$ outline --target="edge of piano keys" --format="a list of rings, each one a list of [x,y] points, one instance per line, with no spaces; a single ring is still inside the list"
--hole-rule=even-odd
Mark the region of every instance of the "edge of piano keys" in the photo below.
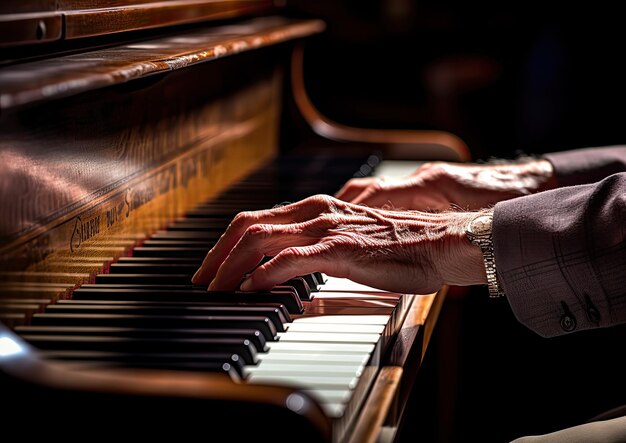
[[[138,395],[152,398],[190,396],[218,402],[226,399],[257,403],[261,402],[289,409],[289,402],[301,403],[301,410],[292,411],[300,415],[320,433],[325,434],[320,441],[344,441],[355,442],[376,441],[386,423],[394,424],[403,406],[414,379],[409,371],[403,371],[407,367],[417,368],[422,358],[444,298],[445,288],[436,294],[424,295],[404,295],[399,300],[393,320],[387,323],[384,332],[359,380],[359,384],[341,417],[334,419],[326,414],[316,398],[305,393],[306,389],[277,384],[258,384],[236,383],[224,375],[208,374],[193,374],[150,370],[108,369],[74,370],[71,364],[43,360],[16,336],[0,324],[0,341],[13,340],[25,349],[15,358],[6,358],[6,352],[0,355],[0,365],[4,373],[59,390],[59,391]],[[376,299],[376,294],[391,299],[386,293],[370,293],[371,299]]]
[[[124,407],[124,402],[132,398],[146,401],[141,404],[150,408],[132,416],[138,420],[150,412],[156,413],[172,414],[169,418],[178,417],[182,411],[167,409],[168,400],[200,400],[206,403],[189,403],[187,412],[191,415],[223,414],[231,409],[236,409],[237,405],[226,406],[224,402],[244,402],[276,420],[290,416],[285,422],[303,429],[309,437],[308,441],[330,441],[332,429],[331,422],[314,399],[300,390],[279,385],[235,383],[226,375],[211,373],[184,373],[161,370],[100,369],[76,370],[69,364],[62,362],[53,362],[42,359],[34,349],[0,323],[0,375],[12,377],[11,390],[2,394],[4,402],[13,406],[3,414],[4,418],[14,424],[24,419],[21,401],[22,389],[27,386],[41,389],[37,404],[31,405],[31,414],[26,419],[31,420],[36,412],[46,412],[38,417],[38,429],[30,429],[31,433],[37,435],[42,431],[48,437],[55,435],[53,429],[41,430],[46,425],[52,425],[60,418],[54,412],[80,403],[81,407],[72,409],[72,419],[81,419],[75,416],[85,414],[81,426],[97,425],[98,421],[108,418],[113,409],[116,418],[124,418],[119,410],[111,406]],[[107,427],[98,426],[99,431],[116,435],[123,429],[125,433],[130,429],[110,423]],[[155,427],[155,435],[164,435],[180,424],[173,421],[170,428],[166,423]],[[151,416],[149,421],[159,421],[158,417]],[[201,411],[194,410],[194,406],[202,407]]]
[[[424,295],[405,295],[411,299],[405,316],[390,353],[389,361],[381,367],[372,386],[371,392],[366,401],[350,436],[349,443],[375,442],[379,440],[382,433],[387,430],[387,436],[382,440],[389,441],[389,434],[395,434],[401,422],[399,422],[411,391],[420,365],[423,359],[448,289],[445,285],[436,293]]]

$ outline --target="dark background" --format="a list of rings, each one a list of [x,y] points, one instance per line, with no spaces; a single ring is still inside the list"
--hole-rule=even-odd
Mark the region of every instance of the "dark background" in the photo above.
[[[306,47],[305,72],[310,96],[321,112],[340,123],[366,127],[449,130],[468,144],[474,161],[492,157],[513,158],[519,155],[624,143],[626,77],[623,65],[626,37],[618,10],[604,1],[559,6],[535,1],[489,2],[464,2],[452,0],[331,0],[290,2],[294,14],[324,18],[329,28]],[[451,288],[406,413],[406,423],[400,431],[401,441],[505,442],[522,435],[545,433],[581,423],[608,409],[626,403],[622,354],[626,344],[624,327],[579,333],[544,340],[517,322],[505,301],[489,301],[485,288]]]
[[[563,6],[538,1],[486,2],[466,2],[455,0],[336,0],[310,1],[296,0],[289,3],[296,14],[323,18],[328,25],[327,32],[309,44],[306,54],[306,78],[312,99],[322,112],[336,121],[357,126],[448,130],[461,137],[469,146],[475,158],[515,155],[519,151],[534,153],[623,142],[625,85],[623,61],[626,41],[618,7],[602,1]]]

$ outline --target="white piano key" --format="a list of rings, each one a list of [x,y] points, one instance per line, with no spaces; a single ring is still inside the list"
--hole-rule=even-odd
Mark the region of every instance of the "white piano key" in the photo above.
[[[346,403],[323,403],[320,405],[326,415],[332,418],[339,418],[343,416],[346,407]]]
[[[324,323],[341,324],[378,325],[386,325],[390,319],[390,315],[326,315],[322,316],[301,317],[294,320],[292,324],[301,323],[313,323],[320,324]]]
[[[303,391],[315,398],[321,403],[347,403],[351,398],[353,394],[353,391],[346,389],[307,389]]]
[[[415,160],[384,160],[378,164],[374,171],[373,175],[376,177],[383,177],[391,179],[396,179],[408,176],[417,170],[424,162]]]
[[[256,355],[260,361],[268,361],[284,363],[293,362],[305,362],[310,365],[322,365],[331,363],[342,364],[366,364],[370,358],[370,353],[344,353],[312,352],[308,353],[292,352],[268,353],[260,353]]]
[[[283,341],[267,342],[270,352],[314,352],[337,353],[367,354],[372,352],[374,350],[375,344],[346,343],[310,343]]]
[[[388,291],[385,291],[358,283],[352,281],[348,279],[329,276],[326,276],[327,280],[325,284],[321,286],[320,291],[321,292],[339,291],[344,292],[367,292],[388,293]]]
[[[380,334],[385,330],[385,325],[377,324],[339,324],[323,323],[301,322],[297,321],[288,324],[287,327],[289,332],[326,332],[349,333],[363,333]]]
[[[361,301],[370,300],[391,301],[396,300],[402,296],[400,294],[385,292],[361,291],[352,291],[330,290],[315,292],[317,299],[340,299],[357,298]]]
[[[322,343],[334,342],[345,343],[377,343],[380,338],[380,334],[354,333],[313,332],[296,332],[290,330],[286,332],[277,334],[279,341],[311,342]]]
[[[309,376],[321,376],[321,375],[360,377],[363,371],[363,365],[348,365],[328,364],[324,365],[320,364],[316,365],[300,364],[295,363],[291,364],[283,362],[279,364],[275,362],[262,361],[256,366],[249,366],[245,367],[245,375],[248,376],[253,374],[258,375],[278,375]]]
[[[267,384],[265,383],[288,385],[300,388],[304,387],[309,388],[314,385],[319,388],[344,389],[355,389],[359,378],[355,376],[312,375],[300,374],[252,374],[247,379],[248,383]]]

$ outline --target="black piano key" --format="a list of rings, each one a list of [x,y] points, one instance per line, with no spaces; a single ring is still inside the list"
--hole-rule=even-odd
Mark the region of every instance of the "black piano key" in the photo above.
[[[66,350],[42,350],[40,355],[46,358],[58,360],[85,361],[97,361],[130,363],[139,362],[169,362],[174,364],[177,362],[223,362],[228,363],[243,369],[243,360],[238,354],[232,353],[220,353],[216,352],[212,353],[205,352],[183,353],[166,353],[162,352],[152,353],[143,353],[139,354],[133,353],[96,351],[90,350],[86,351]]]
[[[187,361],[174,362],[158,361],[114,362],[116,361],[91,361],[83,365],[89,368],[95,367],[100,369],[105,368],[144,369],[176,371],[198,372],[209,373],[221,373],[230,377],[233,381],[238,382],[244,379],[245,375],[242,368],[227,362],[209,362]]]
[[[298,293],[296,289],[292,286],[276,285],[278,286],[273,287],[271,291],[273,293],[282,293],[291,294],[291,296],[301,301],[306,301],[305,298],[301,297]]]
[[[84,285],[73,292],[73,300],[124,300],[174,302],[207,302],[263,304],[268,303],[278,303],[284,306],[289,314],[301,314],[304,310],[303,304],[297,294],[292,291],[265,291],[251,292],[229,291],[206,291],[206,289],[169,289],[157,286],[143,285],[145,286],[124,287],[124,285]]]
[[[163,284],[182,284],[191,283],[191,279],[192,275],[188,274],[97,274],[95,280],[96,284],[102,283],[105,284],[113,284],[117,283],[122,284],[126,283],[135,284],[152,284],[156,285]]]
[[[169,237],[167,238],[153,239],[147,240],[142,243],[142,247],[155,247],[159,248],[164,247],[193,248],[205,248],[207,253],[215,244],[215,241],[204,241],[200,239],[195,239],[173,238]]]
[[[169,257],[192,258],[199,258],[203,259],[207,254],[208,250],[206,248],[198,247],[191,248],[179,247],[143,247],[139,246],[132,249],[132,256],[137,257]]]
[[[187,219],[176,221],[168,225],[166,229],[168,231],[217,231],[224,231],[229,225],[230,221],[225,221],[221,219],[212,219],[201,220],[195,219]]]
[[[327,281],[327,280],[321,272],[314,272],[313,274],[315,277],[319,285],[322,285],[326,283]]]
[[[20,326],[15,328],[16,332],[22,335],[56,335],[79,336],[110,336],[132,338],[148,338],[152,339],[161,338],[245,338],[249,340],[254,344],[256,349],[261,352],[267,352],[268,349],[266,337],[258,330],[250,329],[238,329],[232,328],[210,329],[206,328],[200,329],[168,329],[146,328],[140,329],[132,328],[110,327],[89,327],[55,326]]]
[[[54,335],[21,335],[23,339],[36,348],[48,350],[77,350],[119,352],[146,353],[164,352],[168,353],[177,352],[203,352],[239,354],[247,364],[254,364],[258,362],[257,351],[251,341],[243,338],[164,339],[128,338],[112,336],[76,336]]]
[[[210,372],[223,372],[230,376],[235,381],[240,381],[245,377],[244,370],[244,361],[238,354],[226,353],[146,353],[139,354],[131,353],[91,351],[75,351],[39,351],[40,355],[45,358],[51,360],[87,363],[89,367],[117,367],[132,368],[178,370]]]
[[[133,256],[131,257],[120,257],[116,262],[121,264],[130,263],[140,263],[147,264],[151,263],[156,264],[189,264],[201,266],[202,259],[196,258],[174,257],[137,257]]]
[[[155,240],[163,240],[172,239],[194,241],[192,240],[209,241],[217,241],[221,236],[224,230],[214,231],[192,230],[158,230],[149,238]]]
[[[231,223],[233,217],[225,217],[221,218],[211,217],[204,220],[200,220],[196,218],[191,219],[183,216],[175,219],[172,223],[178,225],[192,225],[199,224],[207,226],[211,226],[225,228]]]
[[[37,313],[32,315],[32,325],[41,326],[96,326],[142,328],[185,328],[189,329],[208,328],[223,328],[256,329],[260,330],[267,340],[274,340],[278,331],[269,317],[263,316],[194,316],[134,315],[100,314],[63,314]]]
[[[183,274],[192,276],[199,269],[195,264],[177,264],[169,263],[165,264],[147,263],[112,263],[109,268],[109,274]]]
[[[250,191],[244,191],[245,195],[242,194],[243,189],[237,191],[233,190],[230,192],[224,193],[222,197],[240,209],[240,211],[252,211],[269,209],[273,207],[279,197],[278,195],[270,196],[260,195],[262,190],[257,190],[258,199],[254,201],[254,197],[250,198]],[[267,191],[263,191],[264,194]]]
[[[263,315],[277,311],[276,317],[273,313],[272,318],[283,323],[287,323],[291,322],[290,314],[284,304],[273,302],[267,302],[244,303],[240,301],[236,301],[228,300],[225,302],[213,300],[191,301],[173,300],[174,301],[152,300],[131,300],[127,299],[119,300],[104,300],[100,299],[92,300],[59,300],[55,306],[122,306],[151,307],[175,310],[185,310],[189,312],[197,311],[203,313],[211,311],[229,312],[230,310],[238,312],[249,312],[258,311]],[[220,294],[230,297],[237,297],[237,293],[224,292]],[[205,296],[212,293],[205,292]],[[248,293],[241,293],[240,294],[245,295]]]
[[[194,224],[180,224],[174,223],[167,226],[166,230],[168,233],[175,232],[199,232],[206,233],[207,238],[216,238],[216,234],[220,234],[217,237],[218,239],[222,232],[223,233],[227,226],[206,226],[202,223]]]
[[[96,284],[85,284],[74,291],[74,298],[86,297],[86,290],[121,289],[128,289],[162,291],[173,291],[171,298],[165,294],[155,295],[155,297],[165,297],[170,300],[176,300],[176,297],[180,297],[184,300],[193,301],[211,301],[207,298],[202,299],[203,291],[206,298],[206,287],[200,287],[185,283],[191,281],[191,275],[183,278],[173,273],[174,279],[167,275],[156,278],[151,278],[150,274],[141,274],[137,276],[133,274],[97,274],[96,279]],[[280,302],[285,304],[289,313],[296,314],[302,312],[302,304],[295,301],[293,297],[284,292],[292,292],[299,299],[305,301],[311,301],[311,292],[307,283],[301,278],[296,278],[275,287],[270,291],[262,291],[252,292],[260,297],[267,293],[269,298],[259,298],[258,301],[274,299],[274,294],[284,297]],[[238,294],[246,294],[240,291],[210,291],[218,297],[225,297],[223,301],[231,301],[227,298],[232,296],[233,303],[237,301]],[[143,296],[142,300],[148,300],[149,294],[138,291],[138,296]],[[101,292],[99,299],[104,300],[107,295]],[[184,291],[188,291],[190,299],[185,297]]]
[[[159,305],[138,302],[137,304],[85,304],[77,301],[73,303],[60,303],[46,307],[46,313],[73,313],[88,314],[92,313],[111,314],[150,315],[173,316],[225,316],[229,315],[238,316],[264,316],[272,320],[278,332],[284,332],[284,326],[290,319],[285,318],[285,312],[278,306],[254,306],[219,304],[204,304],[199,305],[170,303]]]
[[[315,274],[311,273],[312,274],[307,274],[300,276],[304,279],[308,286],[310,291],[313,292],[318,292],[320,289],[320,284]]]
[[[85,283],[72,292],[81,291],[87,289],[138,289],[157,290],[180,291],[206,291],[206,286],[195,286],[191,284],[177,284],[165,285],[161,284],[157,285],[145,283],[141,284],[123,283],[117,283],[113,284],[105,283],[95,284]]]
[[[295,277],[285,282],[280,284],[279,286],[293,287],[300,298],[305,301],[311,301],[311,291],[310,287],[307,283],[304,278],[300,277]]]
[[[209,301],[230,302],[232,299],[239,303],[261,304],[270,303],[278,303],[284,307],[291,314],[300,314],[304,312],[304,307],[300,298],[294,291],[276,288],[270,291],[258,291],[246,292],[236,291],[232,292],[228,291],[207,291]]]
[[[233,207],[215,207],[205,206],[199,205],[199,206],[186,212],[185,215],[186,218],[203,218],[201,219],[218,218],[220,219],[225,218],[229,218],[231,219],[238,214],[237,213],[241,212],[241,207],[237,208]]]

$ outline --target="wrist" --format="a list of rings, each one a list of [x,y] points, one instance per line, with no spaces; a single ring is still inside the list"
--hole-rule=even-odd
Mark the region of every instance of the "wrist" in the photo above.
[[[466,235],[469,243],[479,249],[481,253],[484,266],[484,271],[489,292],[489,297],[494,298],[504,297],[504,293],[498,280],[496,260],[494,250],[492,231],[493,215],[493,209],[477,213],[467,224]]]
[[[487,210],[475,212],[465,212],[449,213],[453,217],[448,222],[448,247],[447,260],[442,261],[442,265],[439,273],[444,283],[458,286],[483,285],[487,285],[487,276],[482,253],[479,247],[473,244],[469,241],[466,233],[468,224],[479,214],[486,213]]]

